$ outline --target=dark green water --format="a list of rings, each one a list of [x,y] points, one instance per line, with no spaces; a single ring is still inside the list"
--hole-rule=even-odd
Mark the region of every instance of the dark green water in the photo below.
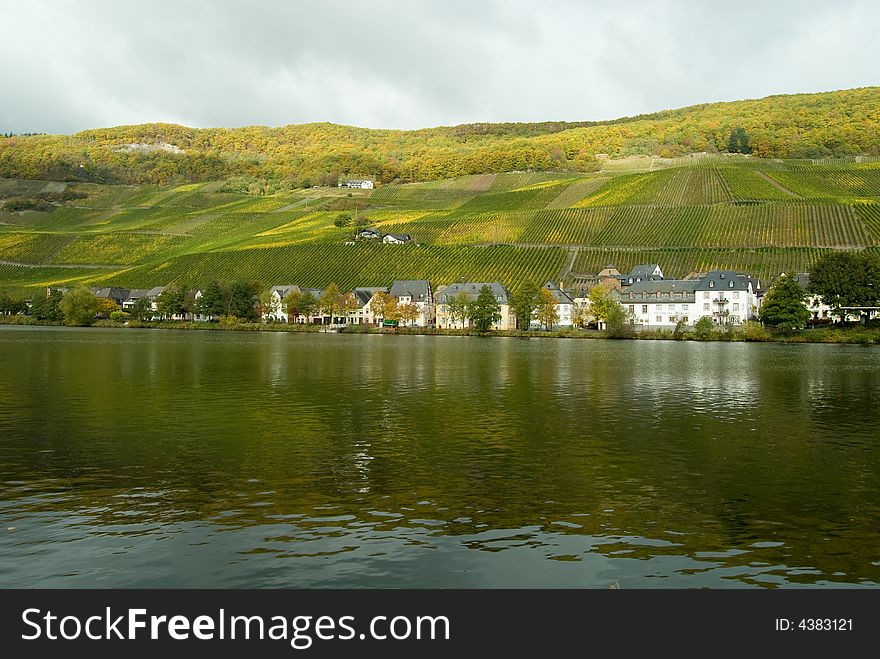
[[[879,585],[880,573],[880,350],[865,347],[629,342],[31,328],[4,328],[0,330],[0,586],[431,587],[686,587]]]

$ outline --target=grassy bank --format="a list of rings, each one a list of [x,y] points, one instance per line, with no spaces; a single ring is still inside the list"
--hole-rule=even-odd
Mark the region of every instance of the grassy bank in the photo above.
[[[565,329],[553,331],[534,330],[526,331],[515,330],[497,331],[484,334],[468,329],[408,328],[391,329],[353,326],[330,332],[328,326],[274,323],[244,323],[224,324],[213,322],[167,321],[131,321],[123,323],[99,319],[92,327],[126,329],[139,328],[188,330],[310,333],[373,334],[400,335],[509,337],[544,339],[558,338],[575,339],[652,340],[800,343],[827,343],[880,345],[880,326],[865,326],[827,327],[789,332],[770,331],[756,324],[730,330],[715,330],[705,335],[699,335],[692,330],[677,333],[669,329],[609,332],[605,331]],[[60,321],[40,321],[27,316],[0,316],[0,325],[64,326]]]

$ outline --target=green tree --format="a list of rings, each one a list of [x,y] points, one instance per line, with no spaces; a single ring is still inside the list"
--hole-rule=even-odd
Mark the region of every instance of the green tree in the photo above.
[[[479,333],[486,333],[491,330],[492,325],[501,320],[501,308],[492,290],[488,285],[484,285],[481,289],[476,299],[468,307],[468,317],[472,326],[476,328]]]
[[[743,127],[737,127],[731,131],[727,145],[727,151],[731,153],[737,153],[748,154],[752,152],[749,142],[749,138]]]
[[[147,297],[139,297],[133,304],[130,311],[130,315],[136,319],[141,320],[148,320],[152,318],[154,314],[154,311],[152,307],[152,301]]]
[[[526,284],[511,296],[511,306],[517,320],[517,324],[520,329],[527,330],[530,325],[535,305],[536,305],[539,286],[532,284]]]
[[[0,291],[0,315],[13,315],[24,312],[27,308],[27,307],[23,299],[11,295],[5,291]]]
[[[80,287],[73,290],[64,295],[60,302],[59,307],[64,317],[65,324],[75,326],[85,326],[90,325],[94,322],[99,306],[97,297],[89,290],[84,287]]]
[[[843,251],[828,254],[819,259],[813,266],[810,273],[810,290],[821,297],[822,301],[831,308],[835,314],[842,318],[848,313],[840,307],[880,306],[880,255],[863,252]]]
[[[344,227],[349,226],[352,218],[350,214],[346,213],[341,213],[337,215],[334,221],[334,226],[341,228]]]
[[[318,300],[311,292],[304,292],[300,298],[298,305],[298,309],[299,315],[305,318],[306,322],[318,312],[319,306]]]
[[[696,323],[694,327],[695,337],[699,340],[706,340],[711,337],[714,330],[714,324],[710,316],[701,316]]]
[[[168,285],[157,298],[157,311],[162,319],[170,319],[176,316],[183,316],[186,312],[186,292],[182,287],[175,285]]]
[[[471,297],[465,291],[460,291],[448,299],[447,305],[449,321],[453,324],[460,322],[463,324],[465,320],[469,318],[472,301]]]
[[[767,292],[765,296],[760,314],[760,319],[763,324],[786,330],[792,330],[804,327],[809,320],[810,314],[804,304],[806,293],[794,278],[783,275],[777,279]]]
[[[250,322],[257,320],[256,301],[255,288],[258,292],[261,288],[254,284],[242,281],[238,281],[233,284],[230,289],[228,309],[227,315],[234,316],[240,319],[244,319]]]
[[[546,288],[542,288],[538,291],[535,312],[536,319],[544,325],[546,330],[550,331],[553,325],[559,322],[559,318],[558,307],[556,298],[550,290]]]
[[[220,283],[212,279],[202,291],[202,295],[199,300],[197,306],[197,310],[200,315],[213,319],[218,318],[225,313],[226,309],[225,300],[226,296]]]
[[[60,308],[60,303],[63,298],[62,293],[57,291],[47,296],[39,295],[33,299],[30,311],[30,315],[40,321],[60,321],[64,320],[64,315]]]

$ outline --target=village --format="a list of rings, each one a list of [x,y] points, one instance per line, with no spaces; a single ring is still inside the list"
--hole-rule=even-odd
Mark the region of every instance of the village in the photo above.
[[[480,325],[474,311],[482,301],[489,309],[489,318],[480,329],[496,331],[524,330],[607,329],[609,308],[615,308],[621,321],[634,331],[680,329],[711,322],[711,327],[734,328],[759,319],[765,296],[772,287],[764,287],[758,278],[728,270],[694,272],[681,279],[666,278],[660,264],[638,264],[625,274],[610,263],[595,275],[577,276],[569,287],[549,280],[527,292],[514,294],[505,283],[460,281],[435,285],[429,280],[394,280],[390,286],[361,286],[344,292],[333,284],[323,289],[281,283],[262,291],[243,283],[226,287],[225,299],[219,283],[197,290],[182,290],[174,285],[140,289],[105,287],[87,289],[99,304],[94,316],[116,320],[212,322],[235,318],[242,321],[295,325],[319,325],[329,330],[401,327],[444,330],[466,330]],[[852,309],[841,316],[818,295],[809,292],[802,297],[810,325],[871,319],[878,313],[876,308]],[[48,287],[45,300],[58,300],[72,289]],[[805,291],[809,290],[809,273],[797,273],[791,277]],[[20,306],[20,314],[36,308],[30,300]]]

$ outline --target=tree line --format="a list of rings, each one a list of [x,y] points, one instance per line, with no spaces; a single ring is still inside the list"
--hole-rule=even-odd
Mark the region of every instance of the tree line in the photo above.
[[[364,177],[385,183],[433,180],[464,175],[513,171],[592,171],[600,165],[596,155],[623,157],[631,155],[679,156],[696,152],[736,152],[776,158],[813,158],[865,154],[880,155],[880,87],[823,93],[772,97],[758,100],[707,104],[631,118],[596,123],[484,124],[405,131],[365,129],[322,123],[271,128],[197,129],[168,124],[149,124],[84,131],[71,136],[41,135],[0,137],[0,177],[102,182],[167,184],[228,179],[233,188],[262,193],[320,184],[332,184],[341,177]],[[124,145],[170,143],[184,150],[180,153],[126,149]]]

